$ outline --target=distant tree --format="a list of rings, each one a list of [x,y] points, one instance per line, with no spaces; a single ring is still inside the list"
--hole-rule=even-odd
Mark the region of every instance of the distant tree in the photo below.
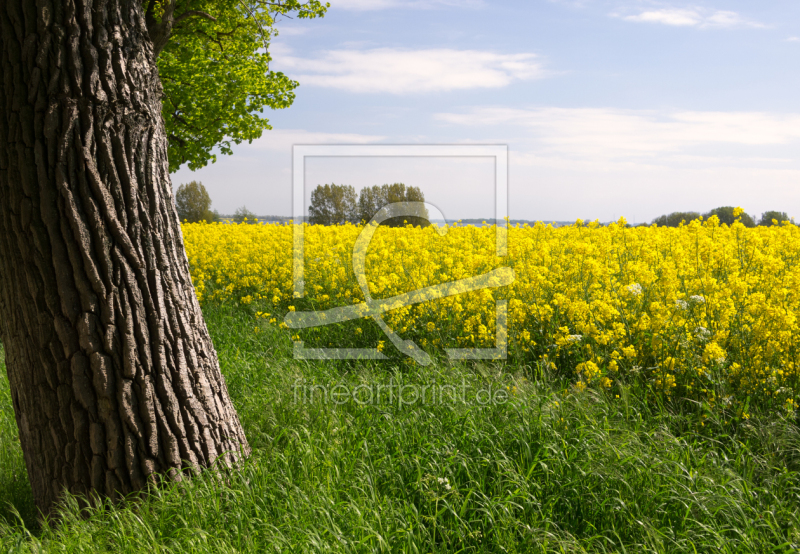
[[[712,210],[703,215],[705,219],[707,219],[715,215],[719,218],[720,223],[731,225],[737,219],[734,215],[734,207],[728,206],[724,206]],[[755,227],[755,222],[751,216],[746,213],[742,213],[739,218],[742,224],[743,224],[747,227]]]
[[[377,186],[367,187],[361,190],[359,194],[357,206],[357,217],[359,221],[369,222],[372,218],[385,204],[381,192],[381,186]]]
[[[678,227],[683,222],[688,223],[700,217],[699,212],[672,212],[672,213],[655,218],[652,223],[659,226]]]
[[[376,185],[362,189],[359,194],[358,205],[358,220],[369,222],[381,208],[389,204],[399,202],[424,202],[424,195],[418,187],[407,187],[402,183]],[[383,225],[400,227],[409,224],[423,227],[430,224],[427,218],[428,214],[426,209],[424,218],[413,216],[392,218],[385,221]]]
[[[326,185],[318,185],[311,193],[311,204],[309,208],[309,223],[321,225],[338,225],[358,222],[358,217],[356,195],[354,188],[349,185],[324,184]]]
[[[791,219],[786,212],[772,211],[763,212],[758,223],[759,226],[773,226],[773,220],[775,220],[779,226],[783,221],[791,221]]]
[[[245,222],[250,223],[254,223],[257,216],[252,212],[248,210],[244,205],[236,210],[234,214],[233,219],[236,223],[243,223]]]
[[[175,195],[175,200],[178,213],[181,222],[186,221],[190,223],[196,223],[202,221],[212,222],[216,220],[215,213],[211,211],[211,198],[202,183],[198,181],[193,181],[187,184],[181,184],[178,189]]]
[[[313,224],[332,225],[349,223],[369,222],[380,209],[389,204],[400,202],[424,202],[424,195],[418,187],[408,187],[400,182],[392,184],[376,185],[362,189],[357,197],[354,188],[348,185],[318,185],[312,192],[309,210],[309,222]],[[429,225],[427,209],[423,217],[401,216],[383,221],[383,225],[399,227],[409,224],[423,227]]]

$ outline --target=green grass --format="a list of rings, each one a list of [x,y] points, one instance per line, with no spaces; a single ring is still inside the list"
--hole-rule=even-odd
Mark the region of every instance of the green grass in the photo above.
[[[255,453],[242,469],[222,481],[208,474],[123,506],[99,508],[80,517],[75,501],[66,504],[59,528],[36,526],[4,370],[0,384],[0,552],[18,552],[308,552],[792,552],[800,548],[800,432],[794,416],[753,412],[749,420],[731,421],[688,404],[660,405],[648,400],[647,391],[632,385],[604,393],[588,390],[578,394],[556,378],[521,367],[439,363],[431,369],[402,364],[293,361],[289,334],[268,326],[255,333],[256,322],[246,309],[217,306],[204,309],[231,394]],[[296,401],[297,382],[354,386],[396,383],[514,390],[508,402],[484,405],[468,400],[403,406],[387,401],[371,404]]]

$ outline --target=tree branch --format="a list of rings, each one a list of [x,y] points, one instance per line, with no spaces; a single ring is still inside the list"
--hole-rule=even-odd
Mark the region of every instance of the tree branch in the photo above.
[[[269,34],[265,32],[261,22],[256,15],[251,9],[243,0],[239,0],[239,2],[249,13],[252,18],[256,23],[260,31],[262,38],[264,42],[264,48],[268,50],[269,42]]]
[[[165,7],[159,21],[157,21],[153,13],[149,11],[145,17],[150,38],[153,44],[154,56],[156,59],[166,45],[169,39],[174,23],[174,18],[173,16],[176,5],[176,0],[171,0]]]
[[[188,10],[179,16],[175,17],[174,20],[173,25],[177,25],[181,21],[190,17],[202,17],[211,21],[217,22],[217,19],[206,12],[198,10]]]

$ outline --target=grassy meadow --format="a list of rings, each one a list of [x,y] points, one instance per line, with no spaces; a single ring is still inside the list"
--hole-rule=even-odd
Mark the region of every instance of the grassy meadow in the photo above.
[[[784,413],[754,413],[739,424],[673,404],[647,402],[647,389],[624,385],[618,395],[590,388],[582,391],[548,373],[510,365],[437,363],[433,368],[409,368],[381,362],[307,362],[292,360],[289,333],[264,324],[254,334],[252,311],[239,306],[207,305],[205,311],[232,397],[255,453],[242,469],[224,482],[205,476],[155,492],[145,498],[80,514],[74,501],[65,504],[60,526],[38,526],[32,505],[4,373],[0,383],[0,551],[5,552],[613,552],[793,552],[800,546],[800,434],[796,420]],[[467,395],[466,401],[401,405],[386,398],[380,403],[300,401],[297,383],[385,384],[390,381],[407,384],[441,384],[510,390],[508,401],[482,405]]]
[[[0,373],[0,552],[412,552],[416,553],[655,552],[789,553],[800,549],[800,426],[797,414],[796,327],[800,293],[797,264],[800,236],[794,227],[747,230],[710,223],[673,230],[575,227],[559,231],[544,227],[517,231],[509,236],[509,261],[518,278],[505,294],[509,304],[509,358],[503,362],[455,362],[436,354],[444,346],[484,346],[494,330],[480,292],[386,315],[391,327],[422,345],[434,358],[433,365],[421,366],[395,355],[383,361],[305,361],[292,358],[292,339],[319,346],[364,346],[381,340],[375,324],[358,320],[338,329],[294,331],[281,323],[286,313],[363,301],[345,262],[357,231],[346,227],[309,232],[307,299],[291,298],[291,269],[281,249],[290,247],[289,226],[184,226],[193,277],[232,398],[254,452],[241,469],[220,480],[208,474],[121,503],[80,512],[74,499],[64,502],[60,525],[40,525],[32,505],[4,369]],[[424,250],[431,230],[386,230],[367,263],[371,292],[379,298],[500,267],[482,231],[466,229],[450,234],[453,244]],[[340,391],[423,390],[415,403],[389,395],[336,397],[319,392],[340,385]],[[425,389],[465,391],[426,399]],[[433,266],[429,275],[414,270]]]

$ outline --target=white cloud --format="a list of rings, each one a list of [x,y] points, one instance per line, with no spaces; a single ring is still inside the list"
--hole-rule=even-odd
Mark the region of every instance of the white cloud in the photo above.
[[[786,39],[787,42],[800,42],[800,37],[796,36],[793,36]]]
[[[348,49],[326,51],[321,56],[314,58],[304,58],[292,55],[287,48],[279,46],[279,54],[273,49],[277,65],[305,85],[311,85],[363,93],[380,92],[402,94],[483,88],[497,88],[506,86],[515,81],[541,78],[547,76],[539,57],[533,53],[501,54],[481,51],[446,49],[425,49],[413,50],[394,48],[379,48],[366,50]]]
[[[701,28],[724,28],[743,27],[764,28],[763,24],[746,19],[734,11],[716,10],[710,10],[703,8],[697,7],[695,8],[669,8],[649,10],[632,15],[625,15],[613,12],[612,16],[619,17],[627,21],[649,23],[658,23],[673,26],[685,26]]]
[[[622,18],[628,21],[643,22],[651,22],[677,26],[694,26],[699,24],[702,20],[699,14],[693,10],[680,10],[675,9],[671,10],[659,10],[643,12],[639,15],[625,16]]]
[[[244,156],[249,149],[260,150],[267,150],[285,153],[291,157],[292,146],[298,144],[365,144],[381,142],[387,139],[383,136],[358,134],[350,133],[332,133],[316,132],[297,129],[274,129],[266,132],[247,147],[242,146]]]
[[[484,5],[483,0],[415,0],[335,0],[332,4],[331,9],[341,9],[355,11],[368,11],[399,8],[414,9],[427,9],[439,7],[460,7],[464,8],[475,7],[479,7]]]
[[[764,147],[776,147],[800,140],[800,114],[780,114],[757,112],[719,112],[681,111],[661,112],[640,110],[539,108],[533,109],[480,108],[464,113],[442,113],[435,116],[438,120],[460,125],[485,126],[522,126],[525,131],[525,140],[537,143],[536,153],[554,155],[563,159],[660,165],[698,161],[730,164],[732,160],[742,161],[742,151],[746,152],[747,160],[758,164],[787,161],[763,153]]]
[[[387,137],[350,133],[330,133],[310,131],[301,129],[275,129],[268,131],[250,144],[246,143],[234,146],[234,156],[219,155],[215,163],[194,172],[185,167],[179,170],[171,176],[173,186],[196,180],[202,181],[213,200],[212,208],[218,210],[223,214],[233,214],[238,207],[244,206],[259,215],[290,215],[292,211],[292,146],[298,144],[361,144],[387,141]]]

